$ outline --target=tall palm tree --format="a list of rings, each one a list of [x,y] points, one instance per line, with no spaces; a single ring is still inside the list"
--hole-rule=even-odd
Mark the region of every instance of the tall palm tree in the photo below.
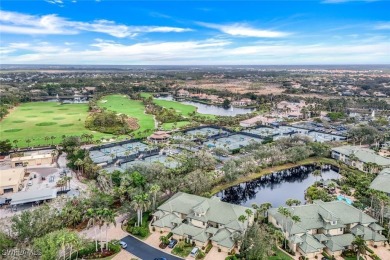
[[[49,142],[50,138],[49,136],[45,136],[44,139],[47,143]]]
[[[111,224],[115,224],[113,225],[116,226],[116,222],[115,217],[116,216],[114,211],[110,209],[104,208],[102,211],[102,218],[104,225],[105,223],[106,228],[106,232],[105,236],[106,236],[105,240],[106,244],[106,248],[108,251],[108,229]]]
[[[96,224],[98,223],[99,219],[98,215],[96,210],[92,208],[89,208],[86,212],[85,216],[84,214],[84,219],[89,221],[88,222],[87,227],[94,227],[94,231],[95,235],[94,237],[95,241],[95,245],[96,253],[98,250],[98,240],[96,230]]]
[[[360,255],[363,255],[363,257],[366,253],[366,247],[365,240],[360,236],[356,236],[352,244],[357,254],[357,260],[361,259],[360,258]]]
[[[27,143],[28,147],[31,142],[31,139],[29,138],[24,141]]]
[[[78,159],[74,162],[74,165],[78,167],[78,170],[82,169],[81,170],[82,175],[83,173],[83,164],[84,164],[83,160],[81,160],[80,158]]]
[[[150,187],[150,191],[149,191],[152,197],[152,209],[155,210],[156,206],[157,194],[160,190],[161,189],[159,185],[155,184],[154,184]]]
[[[52,146],[55,138],[56,140],[56,137],[54,136],[52,136],[50,137],[51,141]]]
[[[131,204],[133,208],[137,211],[137,226],[141,226],[142,225],[142,221],[143,211],[148,209],[150,203],[149,199],[148,194],[144,193],[140,193],[142,194],[135,195],[133,200]]]
[[[322,176],[322,174],[320,170],[316,170],[314,171],[313,171],[312,175],[315,176],[315,181],[316,179],[315,183],[316,181],[316,185],[318,185],[317,182],[319,176]]]

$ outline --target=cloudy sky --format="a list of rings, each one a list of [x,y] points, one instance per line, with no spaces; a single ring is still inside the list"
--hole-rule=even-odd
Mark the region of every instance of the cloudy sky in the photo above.
[[[264,0],[242,1],[172,1],[80,0],[32,0],[28,1],[12,0],[2,0],[0,7],[0,64],[109,64],[113,65],[126,64],[142,65],[189,64],[209,65],[232,64],[264,65],[273,64],[390,64],[390,1],[372,0],[359,1],[349,0],[263,1]]]

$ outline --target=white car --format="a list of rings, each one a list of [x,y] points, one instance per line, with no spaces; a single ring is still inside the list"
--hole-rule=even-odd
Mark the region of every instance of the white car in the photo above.
[[[127,248],[127,244],[125,242],[121,241],[119,241],[120,246],[124,249],[125,248]]]
[[[199,252],[199,248],[198,247],[194,247],[191,252],[190,255],[190,256],[195,258]]]
[[[32,186],[33,184],[33,182],[32,181],[28,181],[28,186]]]

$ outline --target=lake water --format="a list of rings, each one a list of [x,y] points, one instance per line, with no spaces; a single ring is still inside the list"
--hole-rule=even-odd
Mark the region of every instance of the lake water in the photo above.
[[[290,198],[299,200],[304,204],[304,192],[307,188],[315,183],[316,177],[312,175],[314,168],[313,166],[301,166],[267,175],[261,177],[252,181],[233,186],[218,193],[216,196],[220,197],[222,201],[251,207],[252,203],[261,204],[267,202],[271,203],[273,207],[278,207],[284,205],[286,200]],[[339,175],[336,169],[325,166],[322,172],[322,177],[317,177],[317,180],[324,179],[338,179]]]
[[[246,114],[250,113],[254,111],[254,109],[242,108],[235,108],[231,107],[230,109],[226,109],[222,107],[213,105],[207,105],[202,103],[190,101],[176,101],[183,104],[192,105],[197,107],[197,112],[203,114],[208,114],[220,116],[235,116],[241,114]],[[167,96],[169,97],[159,97],[155,99],[158,99],[174,101],[173,97],[171,96]]]

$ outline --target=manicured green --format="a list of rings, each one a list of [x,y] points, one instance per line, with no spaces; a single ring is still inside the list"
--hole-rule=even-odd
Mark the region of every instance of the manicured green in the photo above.
[[[196,112],[197,108],[196,106],[184,104],[181,103],[176,101],[167,100],[163,100],[154,98],[153,101],[156,105],[166,108],[171,108],[180,113],[187,118],[191,113],[195,112],[199,115],[206,116],[209,118],[215,118],[215,116],[213,115],[204,114],[198,113]],[[151,94],[147,93],[142,93],[141,96],[145,98],[147,98],[151,96]]]
[[[84,122],[88,112],[88,108],[87,104],[61,104],[53,102],[31,102],[27,103],[23,103],[17,107],[0,122],[0,140],[8,139],[12,142],[18,140],[17,147],[27,147],[26,139],[31,139],[29,146],[46,145],[51,144],[53,140],[45,140],[45,137],[55,136],[56,137],[53,141],[54,145],[60,143],[63,135],[76,135],[80,136],[84,133],[93,134],[96,139],[113,137],[112,135],[95,132],[89,130],[84,127]]]
[[[171,130],[175,128],[174,125],[174,123],[165,123],[161,125],[164,130]],[[179,128],[187,125],[191,123],[188,121],[179,121],[181,122],[177,122],[176,128]]]
[[[145,108],[142,102],[137,100],[130,100],[127,96],[123,95],[110,95],[104,97],[98,102],[99,106],[107,108],[109,110],[128,115],[129,117],[136,118],[140,127],[135,133],[135,137],[142,137],[150,135],[152,133],[144,133],[145,130],[155,130],[155,124],[153,116],[145,113]]]

